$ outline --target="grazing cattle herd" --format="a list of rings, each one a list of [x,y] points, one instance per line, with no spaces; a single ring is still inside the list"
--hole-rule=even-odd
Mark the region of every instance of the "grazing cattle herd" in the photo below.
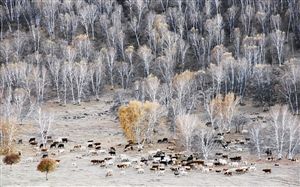
[[[218,173],[227,176],[239,175],[251,172],[257,171],[256,164],[249,162],[241,155],[239,149],[234,153],[227,151],[220,151],[215,153],[214,159],[208,160],[203,160],[201,153],[194,153],[176,152],[175,141],[169,141],[168,138],[159,139],[155,145],[164,146],[164,149],[154,149],[156,150],[143,149],[143,146],[128,140],[128,144],[119,144],[114,147],[110,146],[106,148],[99,142],[92,140],[88,140],[85,145],[83,144],[70,145],[73,143],[67,138],[59,138],[54,141],[50,135],[47,141],[50,145],[48,150],[46,145],[38,143],[37,139],[33,137],[29,139],[29,143],[36,151],[36,158],[30,157],[24,160],[25,163],[38,161],[37,157],[45,158],[50,157],[55,157],[58,165],[62,159],[58,159],[61,154],[69,153],[78,153],[75,160],[72,163],[72,167],[77,168],[76,159],[80,159],[85,158],[90,160],[91,166],[98,166],[101,168],[106,169],[105,177],[111,177],[119,170],[120,175],[126,175],[126,169],[133,168],[137,174],[144,174],[146,170],[157,174],[157,176],[162,176],[169,172],[173,173],[175,177],[186,176],[193,171],[201,173]],[[272,173],[272,168],[262,168],[260,172],[268,174]],[[267,160],[272,161],[272,154],[268,148],[266,151]],[[244,145],[247,140],[233,140],[237,144]],[[231,142],[229,140],[226,144],[226,150]],[[279,164],[275,162],[274,166],[279,166]]]

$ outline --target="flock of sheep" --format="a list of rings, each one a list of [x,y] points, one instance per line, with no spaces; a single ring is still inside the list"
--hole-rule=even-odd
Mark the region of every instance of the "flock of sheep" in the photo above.
[[[228,177],[237,174],[244,174],[244,173],[256,171],[256,163],[249,163],[245,160],[240,155],[231,157],[227,154],[220,152],[215,153],[214,160],[202,160],[200,153],[193,153],[189,154],[175,151],[174,141],[170,141],[166,138],[158,140],[158,144],[165,146],[165,151],[159,149],[146,151],[143,147],[130,141],[125,145],[119,144],[115,147],[103,148],[100,142],[89,140],[84,144],[79,144],[71,145],[72,143],[66,138],[61,138],[54,140],[49,135],[47,142],[50,145],[48,150],[43,144],[38,144],[37,138],[30,138],[29,143],[33,146],[36,151],[36,155],[34,157],[30,157],[24,160],[25,163],[39,161],[39,158],[45,158],[50,157],[55,158],[59,158],[60,155],[70,153],[77,153],[76,158],[72,160],[72,167],[78,168],[76,160],[81,159],[90,160],[91,167],[97,166],[101,168],[106,169],[105,176],[108,177],[112,176],[119,171],[121,175],[125,175],[128,168],[134,168],[137,174],[144,174],[147,169],[155,173],[159,176],[163,176],[167,172],[172,172],[176,177],[187,176],[190,171],[199,171],[203,173],[208,173],[212,172],[221,173]],[[271,168],[265,168],[261,170],[266,173],[271,173]],[[243,141],[238,141],[234,144],[244,144]],[[57,164],[59,164],[60,160],[56,159]],[[279,166],[277,163],[275,166]]]

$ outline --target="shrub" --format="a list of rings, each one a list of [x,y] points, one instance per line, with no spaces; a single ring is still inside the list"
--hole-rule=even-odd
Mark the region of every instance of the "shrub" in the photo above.
[[[3,158],[3,163],[7,165],[10,165],[12,167],[13,164],[16,164],[20,162],[20,156],[21,155],[12,153],[7,155]]]

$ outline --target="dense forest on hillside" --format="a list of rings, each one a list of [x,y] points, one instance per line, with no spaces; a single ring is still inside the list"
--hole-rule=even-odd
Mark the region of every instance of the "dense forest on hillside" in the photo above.
[[[72,103],[76,105],[93,100],[99,101],[105,92],[114,92],[114,106],[111,110],[118,118],[127,138],[135,142],[151,143],[159,125],[164,120],[172,137],[182,137],[181,145],[188,151],[200,151],[205,159],[209,157],[217,142],[226,147],[222,139],[224,133],[245,133],[250,136],[253,150],[259,158],[266,148],[273,151],[279,159],[286,157],[292,160],[299,151],[299,137],[300,81],[300,1],[296,0],[1,0],[0,5],[0,91],[2,130],[7,144],[11,145],[14,138],[14,127],[34,115],[39,115],[42,141],[45,146],[48,120],[39,107],[48,102],[54,100],[62,106]],[[263,124],[249,118],[240,111],[239,107],[248,106],[261,107],[267,116]]]

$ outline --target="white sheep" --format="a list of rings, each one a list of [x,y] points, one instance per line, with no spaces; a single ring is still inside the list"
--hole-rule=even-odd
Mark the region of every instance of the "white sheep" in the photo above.
[[[243,134],[248,134],[248,130],[245,130],[245,129],[240,132]]]
[[[181,176],[187,176],[189,174],[184,170],[180,170],[179,172]]]
[[[227,161],[224,159],[219,159],[219,163],[222,165],[227,165]]]
[[[149,150],[148,153],[149,155],[153,155],[156,154],[157,151],[151,150]]]
[[[134,169],[139,170],[141,167],[142,169],[141,165],[138,164],[134,166]]]
[[[71,150],[70,148],[70,152],[75,152],[76,151],[73,147]]]
[[[239,152],[242,152],[244,150],[241,148],[237,148],[235,149]]]
[[[165,172],[165,170],[159,170],[158,172],[158,176],[164,176]]]
[[[99,154],[106,154],[108,152],[104,149],[101,149],[97,151]]]
[[[251,171],[256,171],[256,167],[254,166],[250,166],[249,169],[249,171],[253,172]]]
[[[137,148],[140,152],[141,151],[143,150],[143,145],[138,145]]]
[[[61,154],[65,152],[65,150],[63,149],[59,149],[58,152],[58,154]]]
[[[139,173],[137,174],[144,174],[144,169],[143,168],[139,168],[137,172]]]
[[[153,161],[158,162],[162,161],[161,160],[161,158],[159,157],[155,157],[154,156]]]
[[[121,175],[125,175],[126,174],[125,170],[121,170],[120,173]]]
[[[108,169],[105,176],[107,177],[112,176],[113,176],[113,170],[112,169]]]
[[[121,161],[121,162],[125,162],[129,161],[129,160],[128,156],[124,154],[120,154],[119,157]]]
[[[31,157],[30,157],[26,159],[25,158],[24,163],[29,163],[33,162],[34,159]]]
[[[61,143],[62,143],[62,138],[58,138],[54,141]]]
[[[202,168],[202,173],[209,173],[209,168],[203,167]]]
[[[214,164],[211,162],[209,162],[204,164],[208,167],[213,167]]]
[[[43,154],[39,151],[37,151],[35,155],[36,156],[41,156]]]
[[[227,173],[231,172],[231,173],[235,172],[236,168],[231,168],[226,171]]]
[[[27,163],[38,162],[38,159],[37,158],[29,157],[23,161],[25,162],[23,163]]]
[[[76,168],[78,168],[77,163],[76,162],[72,162],[72,166]]]
[[[246,166],[241,166],[243,167],[238,168],[243,170],[246,171],[250,168]]]
[[[121,163],[127,167],[130,167],[131,166],[131,162],[123,162]]]
[[[167,162],[171,161],[171,160],[170,156],[165,156],[163,160],[161,161],[166,161]]]
[[[88,153],[88,155],[98,155],[97,151],[93,150],[89,150]]]
[[[131,163],[133,163],[137,164],[139,161],[139,159],[137,158],[132,158],[131,161]]]
[[[204,166],[202,165],[197,165],[196,169],[200,170],[201,172],[203,170]]]
[[[143,162],[138,162],[138,165],[142,167],[145,167],[147,165]]]
[[[229,166],[234,167],[238,167],[239,165],[239,163],[237,162],[233,162],[229,163]]]
[[[158,149],[155,151],[156,150],[151,150],[147,152],[151,155],[157,154],[156,153],[162,150]]]
[[[111,166],[114,165],[114,161],[111,159],[112,160],[108,160],[107,159],[106,164]]]
[[[81,151],[85,151],[86,150],[86,146],[81,146],[80,149]]]
[[[242,164],[246,166],[248,165],[248,162],[247,161],[243,161]]]

